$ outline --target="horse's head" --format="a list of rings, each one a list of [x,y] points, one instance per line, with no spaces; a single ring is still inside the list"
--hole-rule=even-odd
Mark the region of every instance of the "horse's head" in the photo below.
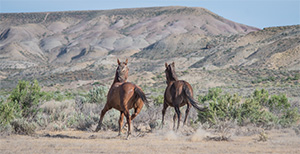
[[[117,59],[118,65],[116,72],[116,79],[120,82],[125,82],[127,81],[129,68],[127,66],[128,60],[127,58],[125,62],[120,62],[119,59]]]
[[[177,79],[178,81],[177,76],[175,72],[175,64],[173,61],[172,63],[168,65],[169,64],[165,63],[165,67],[166,67],[165,71],[167,82],[168,85],[169,83],[169,82],[173,81],[177,81]]]

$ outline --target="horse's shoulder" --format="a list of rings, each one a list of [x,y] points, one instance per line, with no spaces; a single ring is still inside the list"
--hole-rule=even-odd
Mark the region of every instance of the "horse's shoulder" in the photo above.
[[[183,83],[189,83],[187,81],[183,80],[178,80],[178,82]]]
[[[190,83],[184,80],[178,80],[178,81],[180,85],[184,85],[184,84],[188,86],[189,87],[192,85],[188,84]]]
[[[176,80],[178,81],[171,82],[171,84],[170,85],[177,88],[178,87],[180,87],[187,83],[186,81],[182,80]]]

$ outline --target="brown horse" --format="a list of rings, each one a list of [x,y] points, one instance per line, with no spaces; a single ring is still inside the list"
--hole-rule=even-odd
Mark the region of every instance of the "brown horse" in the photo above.
[[[191,106],[195,107],[195,108],[200,111],[204,111],[207,109],[205,108],[201,108],[197,106],[197,102],[193,99],[193,90],[190,84],[187,82],[183,80],[179,80],[177,79],[177,75],[175,73],[175,64],[174,62],[170,64],[165,63],[166,70],[165,71],[167,82],[167,87],[164,94],[164,103],[162,113],[162,127],[164,124],[164,117],[167,109],[169,105],[170,106],[175,108],[176,114],[174,114],[173,121],[173,129],[175,129],[175,125],[176,115],[177,113],[178,121],[177,129],[179,128],[180,122],[181,113],[179,108],[185,105],[187,105],[187,107],[184,122],[183,124],[185,125],[189,112]]]
[[[141,88],[132,83],[128,82],[127,83],[128,73],[129,70],[127,66],[128,60],[127,58],[126,61],[121,63],[118,58],[117,63],[118,61],[118,66],[116,71],[114,80],[112,86],[111,86],[107,96],[107,102],[103,109],[102,108],[100,119],[97,127],[95,131],[97,132],[101,129],[103,117],[107,111],[113,108],[116,109],[120,111],[119,126],[119,135],[121,135],[121,128],[123,124],[123,118],[125,114],[125,116],[127,120],[128,128],[128,130],[127,139],[131,133],[131,120],[132,120],[138,115],[142,108],[144,103],[147,105],[148,102],[144,93]],[[129,110],[131,109],[134,108],[134,113],[130,116]]]

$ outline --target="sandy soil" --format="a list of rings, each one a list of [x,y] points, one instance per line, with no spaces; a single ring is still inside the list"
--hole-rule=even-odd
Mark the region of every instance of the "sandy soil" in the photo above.
[[[266,132],[268,136],[268,140],[264,142],[258,141],[259,137],[258,134],[250,136],[233,136],[230,141],[219,141],[207,140],[203,131],[197,131],[196,133],[189,135],[185,135],[171,131],[160,131],[145,133],[134,132],[131,138],[127,141],[125,133],[122,137],[117,137],[117,132],[109,131],[101,131],[97,133],[84,131],[66,131],[52,132],[42,131],[32,136],[14,135],[3,137],[0,138],[0,153],[219,153],[295,153],[299,153],[300,149],[300,136],[297,136],[293,130],[274,130]]]

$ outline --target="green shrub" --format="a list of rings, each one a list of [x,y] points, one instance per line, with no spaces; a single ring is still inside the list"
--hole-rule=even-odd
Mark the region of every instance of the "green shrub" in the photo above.
[[[93,87],[93,89],[89,91],[89,93],[87,95],[87,102],[92,103],[97,103],[102,104],[100,103],[105,103],[107,98],[107,94],[108,90],[107,87],[103,86],[95,86],[97,87]]]
[[[9,103],[15,103],[19,105],[19,108],[20,110],[16,112],[21,112],[22,116],[27,117],[33,116],[37,111],[37,107],[43,94],[40,90],[42,90],[41,89],[36,79],[31,83],[28,81],[23,81],[21,79],[16,87],[11,93],[8,99],[8,100],[12,102]]]
[[[256,99],[250,98],[251,99],[247,99],[243,104],[242,102],[241,107],[239,110],[240,114],[238,118],[238,122],[240,125],[244,125],[248,124],[247,122],[253,123],[259,126],[267,126],[271,123],[273,123],[277,121],[277,118],[270,112],[266,110],[263,109],[265,109]]]
[[[209,101],[210,100],[214,100],[222,93],[222,89],[218,88],[211,88],[213,89],[209,89],[209,91],[207,95],[203,96],[204,97],[199,96],[198,100],[201,102]]]
[[[57,101],[63,101],[65,96],[64,95],[64,94],[59,91],[55,91],[53,95],[53,99]]]
[[[0,102],[0,122],[1,126],[4,126],[11,123],[11,121],[15,119],[16,117],[20,117],[20,109],[18,109],[18,105],[17,104],[13,102],[9,102],[5,103],[4,102]]]
[[[26,120],[26,119],[34,117],[38,111],[38,106],[40,102],[40,98],[42,97],[41,89],[37,81],[38,80],[35,80],[31,83],[27,81],[24,81],[20,80],[17,85],[15,89],[13,89],[6,101],[6,102],[1,101],[0,106],[0,119],[1,127],[11,125],[14,129],[16,133],[26,134],[30,134],[32,131],[27,129],[31,129],[31,125],[30,127],[29,124]],[[24,122],[19,122],[22,120]],[[28,123],[28,128],[27,126]]]
[[[296,123],[299,119],[299,115],[298,110],[297,108],[291,108],[284,110],[284,111],[282,115],[279,120],[279,124],[284,127],[289,127]]]
[[[49,100],[61,101],[69,99],[73,99],[74,97],[74,96],[71,92],[67,91],[63,92],[59,91],[53,91],[49,92],[41,92],[42,96],[41,100],[51,101]]]
[[[268,106],[271,112],[276,112],[278,113],[282,111],[283,110],[289,109],[291,106],[292,105],[288,103],[288,99],[287,99],[286,95],[280,94],[282,95],[275,95],[271,96],[271,97],[268,101],[267,107]]]
[[[156,96],[152,96],[152,97],[154,104],[154,105],[159,106],[159,105],[164,103],[164,96],[163,95],[160,95]]]
[[[205,112],[199,112],[198,114],[198,118],[202,123],[207,122],[214,124],[216,124],[218,120],[219,121],[232,120],[233,118],[236,119],[240,113],[236,110],[240,107],[239,101],[240,103],[241,98],[237,95],[236,94],[232,95],[227,94],[221,95],[222,91],[220,88],[215,88],[209,90],[208,94],[203,97],[198,97],[199,101],[203,103],[207,101],[209,102],[209,108],[210,109]]]
[[[11,92],[6,101],[0,97],[0,131],[8,131],[15,132],[19,134],[31,134],[35,129],[35,125],[39,127],[44,128],[59,130],[67,128],[76,128],[82,130],[86,130],[91,129],[92,124],[96,123],[99,119],[99,114],[103,106],[102,102],[106,101],[107,88],[102,86],[100,87],[95,87],[86,94],[77,94],[76,100],[73,101],[69,99],[74,97],[74,94],[68,91],[60,92],[62,91],[57,91],[43,92],[38,84],[36,80],[32,82],[26,81],[19,81],[18,85]]]
[[[291,126],[292,124],[296,123],[299,118],[298,108],[292,108],[286,96],[282,94],[269,96],[269,92],[263,89],[259,90],[255,90],[253,94],[250,98],[242,98],[236,94],[232,95],[228,94],[221,94],[222,90],[218,88],[210,89],[207,95],[203,96],[199,96],[198,100],[202,103],[209,102],[209,110],[202,112],[198,112],[198,119],[202,124],[207,122],[215,126],[219,121],[236,121],[240,125],[246,125],[249,123],[255,124],[258,126],[266,127],[271,126],[275,124],[285,127]],[[240,100],[244,100],[243,102]]]
[[[268,102],[269,95],[268,91],[264,90],[266,89],[262,89],[260,90],[256,89],[253,94],[253,99],[258,102],[258,103],[262,105],[266,105]]]

